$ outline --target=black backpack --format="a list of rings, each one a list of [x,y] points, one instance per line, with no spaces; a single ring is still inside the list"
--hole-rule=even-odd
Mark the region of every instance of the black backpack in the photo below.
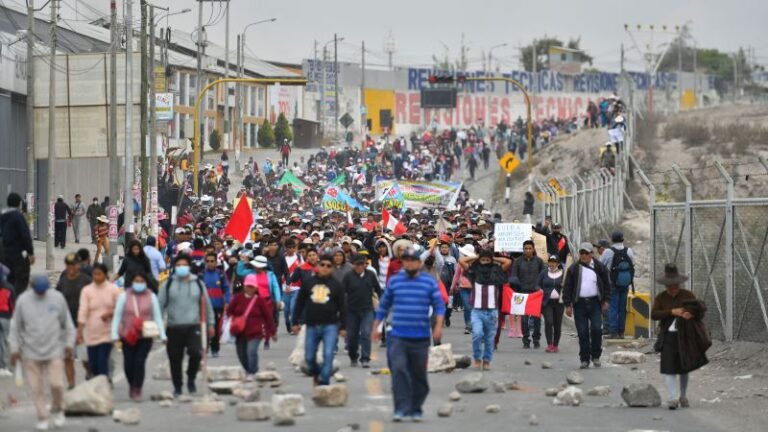
[[[634,264],[628,253],[628,248],[618,249],[614,247],[610,248],[614,253],[611,263],[610,271],[612,284],[617,287],[628,287],[632,285],[635,272]]]
[[[455,264],[452,262],[445,262],[443,266],[440,274],[440,278],[446,289],[446,290],[450,290],[453,280],[455,273]]]

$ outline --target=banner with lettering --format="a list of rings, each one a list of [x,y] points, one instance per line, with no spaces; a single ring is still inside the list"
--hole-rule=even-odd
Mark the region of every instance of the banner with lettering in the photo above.
[[[337,186],[335,185],[331,185],[326,188],[322,203],[322,209],[325,211],[333,211],[346,212],[352,209],[358,209],[362,211],[369,211],[369,209]]]
[[[389,209],[398,209],[402,210],[405,206],[405,199],[401,190],[398,183],[394,183],[383,192],[379,199],[382,203],[382,207]]]
[[[405,206],[415,209],[432,208],[446,208],[450,207],[461,187],[462,183],[442,181],[434,181],[430,182],[422,181],[399,181],[398,185],[404,200]],[[377,196],[382,196],[383,192],[390,189],[396,182],[393,180],[381,180],[377,182]]]

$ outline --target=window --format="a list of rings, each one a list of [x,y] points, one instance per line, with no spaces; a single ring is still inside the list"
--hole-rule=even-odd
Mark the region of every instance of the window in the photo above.
[[[178,105],[186,105],[188,101],[188,96],[189,90],[187,84],[189,75],[184,73],[179,72],[178,75],[179,79],[178,80],[178,87],[177,89],[179,97],[178,98]]]
[[[216,94],[218,90],[216,87],[213,87],[208,90],[206,94],[207,103],[206,105],[208,110],[214,110],[216,107]],[[211,79],[208,79],[208,84],[212,83],[215,80]]]
[[[266,117],[264,110],[265,104],[265,87],[257,87],[257,101],[256,116],[261,118]]]
[[[561,61],[565,62],[566,60],[567,62],[567,55],[564,53],[562,53],[561,56]]]
[[[188,87],[188,101],[187,106],[194,106],[197,92],[198,92],[197,87],[197,78],[194,74],[189,74],[188,77],[189,86]]]
[[[256,87],[249,87],[249,92],[248,96],[249,102],[248,112],[250,116],[258,116],[258,105],[257,94],[258,92]]]
[[[185,127],[187,114],[179,114],[179,121],[178,136],[181,139],[187,138],[185,136]]]

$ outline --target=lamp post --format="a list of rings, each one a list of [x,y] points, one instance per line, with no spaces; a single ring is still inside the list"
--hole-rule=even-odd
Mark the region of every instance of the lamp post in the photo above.
[[[242,104],[243,106],[242,97],[243,85],[240,83],[236,83],[236,98],[235,105],[237,108],[237,115],[238,135],[239,148],[236,148],[236,164],[239,171],[239,160],[240,152],[243,146],[244,126]],[[245,26],[239,38],[240,47],[239,48],[240,56],[238,59],[238,78],[244,78],[245,68],[244,63],[247,31],[250,27],[261,24],[269,23],[277,21],[277,18],[270,18],[253,22]]]

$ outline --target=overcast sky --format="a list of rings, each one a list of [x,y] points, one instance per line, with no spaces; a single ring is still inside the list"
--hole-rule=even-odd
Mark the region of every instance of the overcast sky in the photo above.
[[[637,24],[675,27],[688,22],[698,45],[732,52],[740,47],[754,46],[757,63],[768,64],[768,0],[642,0],[638,1],[604,0],[480,0],[468,1],[446,0],[231,0],[231,45],[234,51],[235,36],[249,23],[268,18],[277,18],[277,22],[253,26],[248,31],[248,47],[251,54],[264,59],[298,63],[302,58],[312,58],[315,39],[322,45],[333,38],[334,31],[346,39],[339,46],[339,60],[360,62],[360,42],[366,41],[369,63],[385,64],[384,42],[391,30],[397,45],[394,64],[430,66],[432,54],[443,54],[447,45],[451,57],[459,56],[462,32],[469,50],[470,67],[482,68],[481,53],[492,46],[507,43],[508,47],[496,48],[493,52],[503,70],[519,69],[518,46],[544,35],[557,36],[564,40],[580,37],[584,49],[595,58],[595,67],[607,70],[619,70],[620,44],[626,44],[628,69],[643,70],[643,61],[624,28],[625,22],[634,28]],[[154,4],[168,6],[175,10],[191,8],[193,12],[170,18],[170,26],[191,32],[198,23],[197,2],[193,0],[154,0]],[[81,19],[93,18],[99,9],[107,15],[110,0],[63,0],[62,16],[74,19],[76,6]],[[215,23],[208,30],[209,39],[223,45],[225,32],[224,16],[219,2],[205,2],[203,23]],[[650,32],[635,33],[635,40],[642,50],[650,40]],[[655,45],[670,41],[673,35],[654,35]],[[117,0],[121,10],[124,0]]]

